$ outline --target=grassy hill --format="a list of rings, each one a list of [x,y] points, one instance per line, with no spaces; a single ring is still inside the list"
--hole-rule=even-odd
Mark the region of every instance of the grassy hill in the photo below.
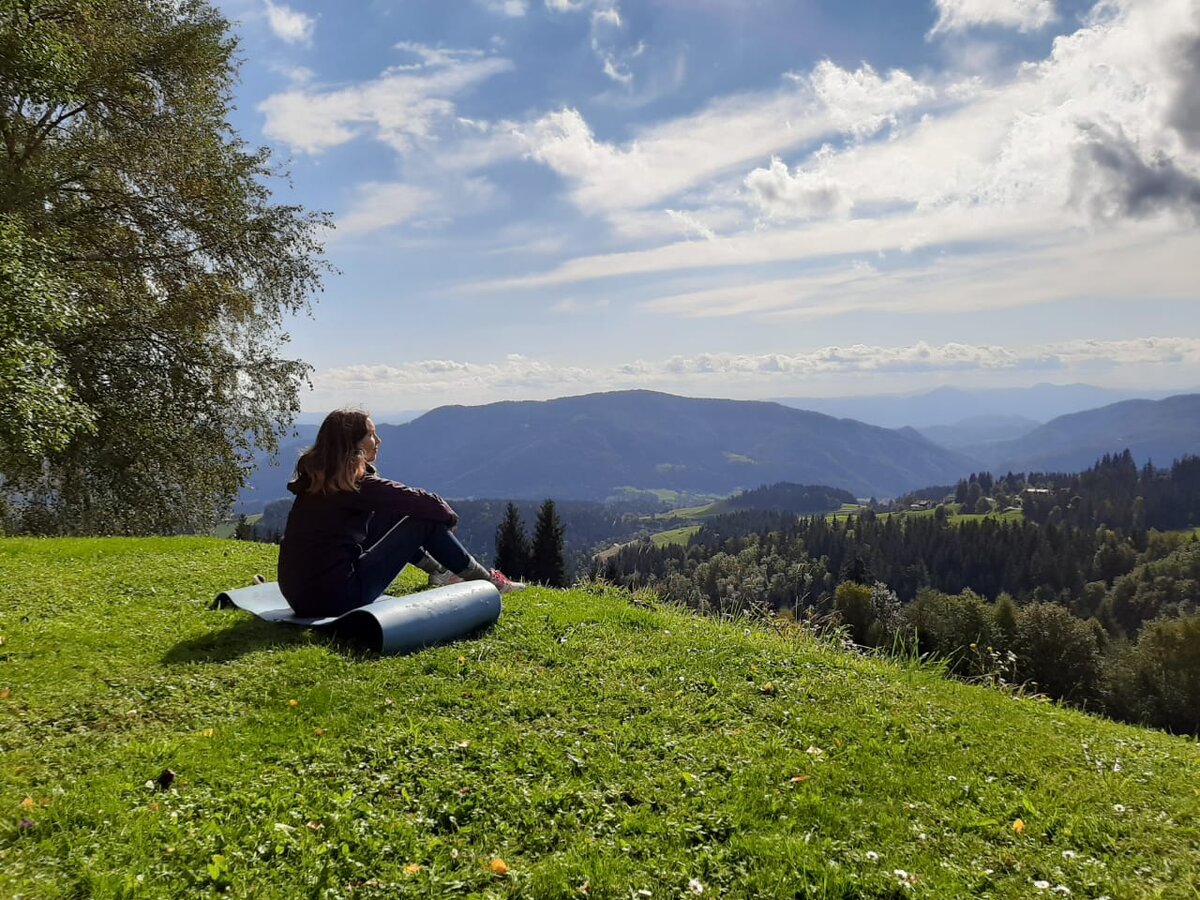
[[[791,634],[695,617],[605,588],[529,591],[508,599],[498,626],[481,638],[398,658],[366,658],[311,634],[267,625],[239,612],[207,609],[214,593],[272,570],[274,547],[210,539],[0,540],[0,810],[0,897],[171,897],[219,890],[236,897],[679,897],[1051,897],[1195,897],[1200,878],[1200,747],[1193,741],[1116,724],[995,690],[942,680],[934,670],[867,659]]]

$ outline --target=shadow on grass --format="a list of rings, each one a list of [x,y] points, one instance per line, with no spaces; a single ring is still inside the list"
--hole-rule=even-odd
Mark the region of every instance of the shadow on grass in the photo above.
[[[170,665],[229,662],[256,651],[266,649],[284,649],[315,644],[334,644],[330,636],[297,627],[265,622],[252,616],[239,615],[236,621],[222,628],[180,641],[163,656],[163,663]]]
[[[291,625],[267,622],[252,616],[239,615],[237,620],[223,628],[180,641],[163,655],[163,663],[169,665],[230,662],[255,651],[276,649],[283,650],[305,646],[323,646],[354,659],[377,659],[381,656],[371,645],[379,639],[375,636],[346,627],[336,630],[307,628]],[[476,640],[493,631],[494,624],[490,623],[442,643],[448,646]],[[388,655],[404,656],[421,652],[421,648]]]

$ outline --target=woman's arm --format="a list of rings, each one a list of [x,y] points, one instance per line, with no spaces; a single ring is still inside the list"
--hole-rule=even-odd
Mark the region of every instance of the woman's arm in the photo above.
[[[451,527],[457,525],[458,517],[454,510],[437,494],[379,477],[369,473],[360,483],[358,494],[366,506],[374,511],[397,513],[444,523]]]

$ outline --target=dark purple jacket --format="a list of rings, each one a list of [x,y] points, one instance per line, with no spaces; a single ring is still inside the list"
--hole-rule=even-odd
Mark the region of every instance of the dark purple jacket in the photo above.
[[[278,579],[281,591],[294,609],[312,608],[331,596],[339,596],[354,572],[354,565],[364,550],[369,528],[377,513],[395,521],[405,516],[427,519],[454,527],[459,519],[453,509],[436,494],[379,477],[374,467],[370,466],[357,491],[343,491],[322,495],[307,492],[308,476],[302,475],[288,484],[288,490],[297,496],[288,517],[278,559]]]

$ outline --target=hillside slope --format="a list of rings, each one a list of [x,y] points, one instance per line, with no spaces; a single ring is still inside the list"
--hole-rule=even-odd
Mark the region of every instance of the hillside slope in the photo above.
[[[1078,472],[1091,466],[1102,456],[1129,449],[1139,465],[1152,461],[1159,466],[1168,466],[1182,455],[1200,453],[1200,394],[1185,394],[1158,400],[1132,400],[1056,418],[1017,440],[995,445],[987,451],[986,461],[993,472],[1032,471]]]
[[[866,659],[798,637],[696,617],[610,589],[530,590],[506,599],[500,623],[485,636],[399,658],[365,658],[312,635],[207,607],[214,593],[272,569],[274,548],[228,541],[189,539],[7,540],[0,541],[0,619],[5,667],[0,672],[0,809],[0,896],[172,897],[217,891],[233,897],[563,896],[932,898],[1057,896],[1192,897],[1200,876],[1200,805],[1193,779],[1200,757],[1196,743],[941,679],[933,671]]]

